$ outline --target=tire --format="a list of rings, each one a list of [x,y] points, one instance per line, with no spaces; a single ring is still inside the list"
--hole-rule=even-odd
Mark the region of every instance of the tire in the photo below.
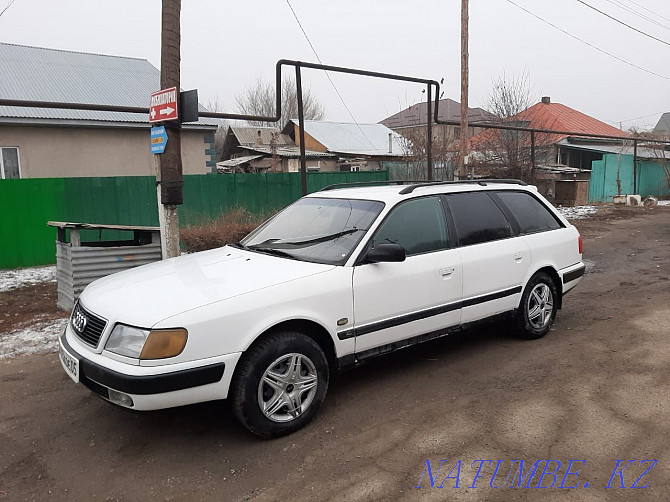
[[[251,432],[263,438],[271,438],[287,435],[305,426],[314,416],[325,398],[329,381],[329,367],[327,359],[322,349],[312,338],[297,332],[279,332],[262,339],[246,351],[238,365],[231,387],[231,401],[233,412],[240,423]]]
[[[525,339],[537,339],[543,337],[550,329],[553,324],[557,312],[558,296],[557,289],[555,284],[551,277],[545,273],[539,272],[534,275],[529,281],[523,293],[517,313],[518,336]]]

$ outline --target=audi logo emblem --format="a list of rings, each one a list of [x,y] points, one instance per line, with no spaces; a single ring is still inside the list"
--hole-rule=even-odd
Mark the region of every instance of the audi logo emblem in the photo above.
[[[80,310],[76,310],[73,314],[72,319],[72,324],[75,329],[79,332],[83,332],[86,326],[87,322],[87,318]]]

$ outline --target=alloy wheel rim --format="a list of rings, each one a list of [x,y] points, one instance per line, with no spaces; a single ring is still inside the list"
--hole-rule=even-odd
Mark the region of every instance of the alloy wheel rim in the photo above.
[[[314,400],[318,384],[318,377],[315,365],[306,355],[295,353],[291,353],[280,357],[270,364],[264,373],[259,383],[257,395],[258,403],[261,411],[265,417],[275,422],[289,422],[298,418],[306,412]]]
[[[529,295],[527,304],[528,320],[531,326],[535,329],[543,329],[548,325],[552,317],[553,311],[553,296],[551,290],[547,284],[541,283],[535,286]]]

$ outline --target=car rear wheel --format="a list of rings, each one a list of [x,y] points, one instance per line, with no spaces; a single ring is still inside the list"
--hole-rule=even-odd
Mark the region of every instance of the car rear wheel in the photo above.
[[[528,283],[523,293],[517,315],[517,319],[519,330],[519,336],[526,339],[535,339],[540,338],[548,332],[553,324],[556,315],[556,311],[558,295],[556,285],[550,276],[545,273],[541,272],[534,275]]]
[[[244,355],[238,366],[231,388],[232,408],[238,420],[251,432],[265,438],[277,437],[289,434],[301,428],[311,420],[325,398],[329,380],[329,369],[326,357],[320,346],[311,338],[301,333],[293,332],[280,332],[265,338],[251,347]]]

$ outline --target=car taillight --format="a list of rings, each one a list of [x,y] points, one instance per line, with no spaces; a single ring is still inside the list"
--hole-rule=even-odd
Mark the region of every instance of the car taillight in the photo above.
[[[583,255],[583,243],[581,235],[579,236],[578,237],[578,246],[580,256],[582,253]]]

